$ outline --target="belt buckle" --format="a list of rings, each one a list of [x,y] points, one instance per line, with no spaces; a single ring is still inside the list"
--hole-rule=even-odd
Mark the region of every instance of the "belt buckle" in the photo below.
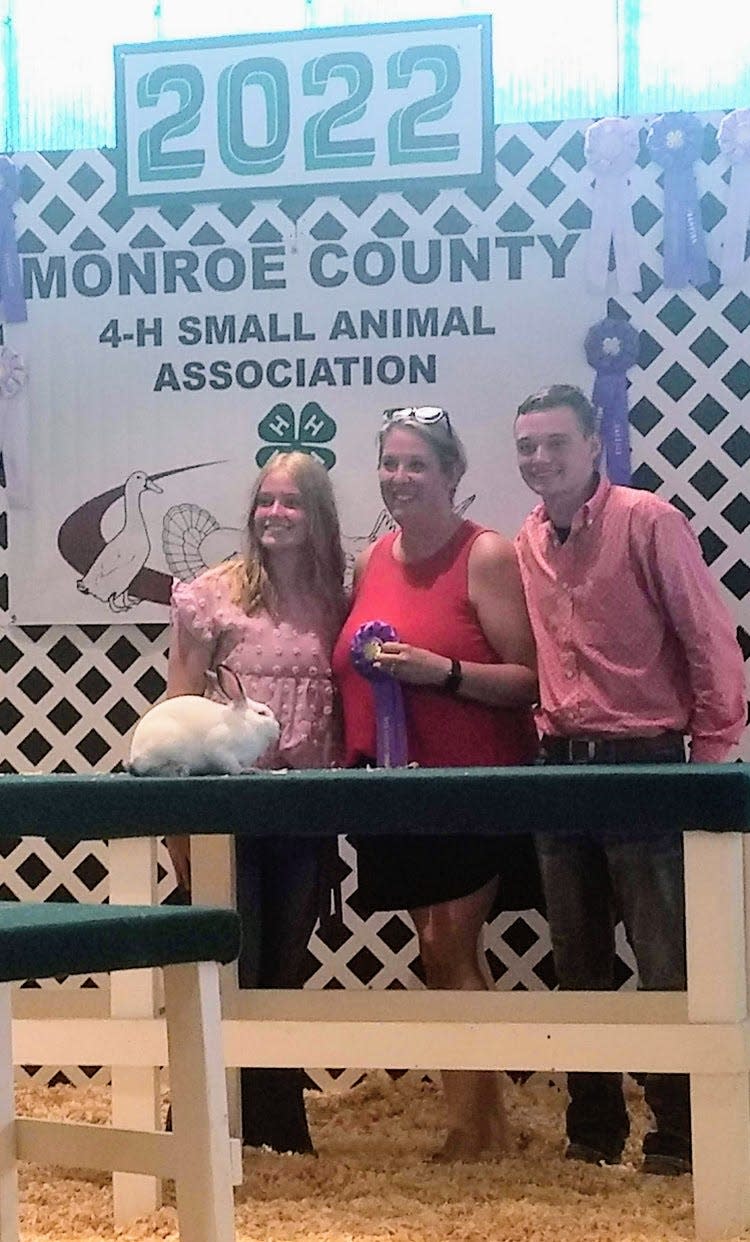
[[[570,763],[590,763],[595,760],[597,751],[597,743],[595,740],[582,738],[569,739],[568,748],[568,755]]]

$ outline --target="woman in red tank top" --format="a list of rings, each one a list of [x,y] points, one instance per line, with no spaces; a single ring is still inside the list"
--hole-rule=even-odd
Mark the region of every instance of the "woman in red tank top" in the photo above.
[[[348,764],[374,763],[376,726],[372,685],[355,670],[350,659],[351,640],[361,624],[379,619],[393,625],[399,640],[384,643],[376,664],[397,679],[403,690],[409,760],[424,766],[491,766],[532,762],[536,752],[536,737],[530,709],[537,692],[533,645],[513,545],[499,534],[462,519],[453,511],[453,496],[466,467],[466,455],[445,411],[426,407],[387,411],[380,434],[379,477],[383,500],[400,529],[367,548],[355,566],[353,607],[336,645],[332,662],[343,703]],[[514,841],[458,835],[449,837],[394,836],[358,839],[359,900],[373,910],[408,909],[415,923],[428,987],[478,991],[489,986],[489,973],[480,938],[497,891],[502,859],[521,858],[525,846]],[[452,1070],[442,1075],[448,1115],[448,1136],[439,1159],[476,1158],[482,1151],[506,1146],[506,1128],[498,1074]]]

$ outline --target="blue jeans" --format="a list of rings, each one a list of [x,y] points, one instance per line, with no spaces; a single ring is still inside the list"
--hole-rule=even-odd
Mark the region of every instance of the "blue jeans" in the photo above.
[[[684,885],[682,835],[650,829],[641,837],[626,840],[616,834],[539,835],[537,845],[559,988],[566,990],[613,990],[615,986],[615,926],[621,918],[638,967],[640,990],[682,991],[686,986]],[[594,1148],[616,1160],[630,1131],[620,1074],[568,1073],[569,1105],[566,1118],[568,1140]],[[690,1113],[688,1075],[647,1074],[645,1078],[645,1098],[654,1115],[656,1130],[647,1140],[647,1149],[688,1157],[690,1152]],[[685,756],[673,746],[666,754],[645,753],[642,762],[678,762]]]

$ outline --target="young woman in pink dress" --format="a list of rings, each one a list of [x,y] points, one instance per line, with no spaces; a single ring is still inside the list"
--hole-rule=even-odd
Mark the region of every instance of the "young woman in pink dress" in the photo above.
[[[338,757],[330,656],[344,612],[344,560],[333,493],[326,470],[307,453],[275,454],[260,472],[251,493],[245,554],[209,570],[190,583],[174,582],[173,597],[167,696],[205,693],[207,671],[222,663],[238,676],[247,695],[272,707],[281,727],[279,743],[258,762],[265,769],[330,767]],[[236,838],[237,903],[243,926],[243,943],[239,963],[239,987],[284,988],[303,986],[306,948],[321,905],[321,843],[315,839]],[[313,1151],[304,1108],[301,1069],[242,1069],[241,1074],[243,1143],[284,1152]],[[180,887],[190,891],[189,838],[173,836],[167,843]]]

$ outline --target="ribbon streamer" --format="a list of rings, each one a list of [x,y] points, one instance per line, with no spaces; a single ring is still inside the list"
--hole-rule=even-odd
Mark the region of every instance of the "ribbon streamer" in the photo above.
[[[29,415],[26,389],[27,371],[22,358],[8,346],[0,346],[0,449],[2,453],[6,484],[6,500],[11,508],[26,508],[29,503],[30,479],[29,446]]]
[[[721,281],[726,286],[741,286],[744,282],[746,241],[750,219],[750,108],[734,110],[722,119],[718,133],[718,145],[731,164],[731,176],[727,198],[727,213],[724,221],[721,262]]]
[[[629,173],[635,162],[639,147],[638,128],[632,120],[615,117],[595,122],[587,128],[585,139],[585,154],[590,171],[595,177],[592,199],[592,218],[587,257],[587,281],[594,290],[605,290],[608,277],[610,243],[614,248],[617,282],[621,292],[640,292],[641,280],[636,235],[633,223],[629,191]]]
[[[664,169],[664,285],[670,288],[681,288],[688,284],[699,286],[708,282],[710,275],[693,162],[700,156],[703,138],[703,127],[694,113],[664,113],[650,127],[647,143],[652,157]]]
[[[592,394],[592,404],[600,411],[601,421],[600,431],[605,454],[607,475],[612,483],[626,485],[631,483],[629,427],[626,371],[637,362],[639,350],[639,335],[635,328],[626,320],[607,317],[593,326],[587,334],[584,345],[587,361],[597,372]]]
[[[374,664],[385,641],[398,641],[395,629],[386,622],[372,621],[359,626],[352,639],[350,654],[354,668],[371,683],[374,697],[376,724],[376,758],[378,766],[389,768],[407,766],[408,761],[405,717],[402,690],[398,682],[388,673]]]
[[[19,195],[19,171],[7,156],[0,156],[0,297],[5,319],[9,323],[26,322],[27,316],[21,269],[15,234],[15,218],[13,212],[13,204]]]

